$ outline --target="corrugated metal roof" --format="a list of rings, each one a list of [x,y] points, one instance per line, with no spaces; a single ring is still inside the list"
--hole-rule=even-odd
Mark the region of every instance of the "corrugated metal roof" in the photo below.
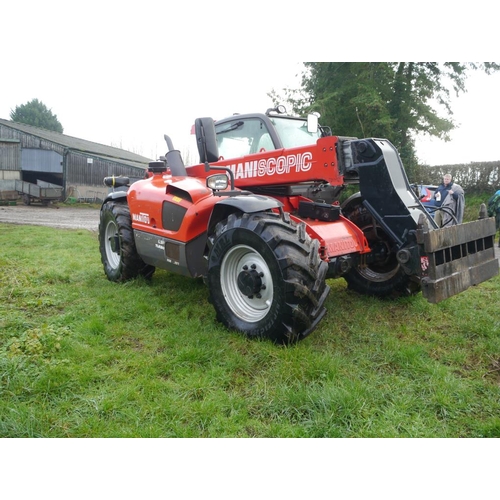
[[[132,163],[146,166],[152,160],[142,156],[122,149],[104,145],[52,131],[21,123],[14,122],[0,118],[0,125],[2,125],[21,132],[32,135],[76,151],[89,154]]]

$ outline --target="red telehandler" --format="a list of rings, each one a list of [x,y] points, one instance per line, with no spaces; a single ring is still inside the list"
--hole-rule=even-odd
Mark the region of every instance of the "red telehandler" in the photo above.
[[[495,276],[499,268],[494,249],[495,222],[482,207],[478,221],[438,229],[409,183],[397,150],[388,140],[332,136],[330,129],[319,125],[317,115],[312,114],[305,118],[287,116],[281,105],[262,114],[237,115],[215,122],[210,118],[199,118],[194,123],[200,163],[187,167],[169,137],[165,136],[169,152],[158,161],[150,163],[146,179],[130,184],[127,178],[109,177],[104,180],[112,189],[101,207],[99,233],[101,259],[108,279],[119,282],[139,276],[150,278],[156,267],[193,278],[202,277],[208,286],[210,298],[219,322],[250,337],[268,338],[281,344],[301,340],[314,330],[326,312],[324,304],[329,291],[327,279],[343,277],[352,291],[382,297],[397,297],[422,292],[429,302],[436,303]],[[359,184],[359,191],[340,204],[340,194],[349,184]]]

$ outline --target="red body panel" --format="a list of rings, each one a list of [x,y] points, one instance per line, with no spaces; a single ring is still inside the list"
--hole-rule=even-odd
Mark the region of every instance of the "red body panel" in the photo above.
[[[132,184],[128,192],[128,199],[132,220],[132,228],[156,234],[171,239],[187,243],[207,230],[209,220],[214,206],[220,199],[212,195],[212,191],[206,187],[204,180],[188,177],[178,178],[161,174]],[[175,206],[182,207],[186,210],[182,223],[177,231],[165,229],[162,222],[162,212],[164,203],[171,203]]]
[[[294,218],[294,220],[300,220],[306,223],[308,233],[311,237],[320,241],[320,252],[321,256],[325,261],[336,257],[353,253],[366,253],[370,251],[368,243],[362,231],[354,224],[343,216],[340,216],[339,220],[332,222],[326,222],[308,219],[302,219]]]

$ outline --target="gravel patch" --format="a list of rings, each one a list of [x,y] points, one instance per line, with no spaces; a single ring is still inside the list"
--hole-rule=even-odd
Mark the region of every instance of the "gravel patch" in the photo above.
[[[14,206],[0,206],[0,223],[5,223],[35,225],[45,226],[64,229],[85,229],[90,231],[97,232],[99,223],[99,209],[93,208],[75,207],[60,207],[53,205],[46,206],[32,205],[27,206],[23,205],[18,205]]]

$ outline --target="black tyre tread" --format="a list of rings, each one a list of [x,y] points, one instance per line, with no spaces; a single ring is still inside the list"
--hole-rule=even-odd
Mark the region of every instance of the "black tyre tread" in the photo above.
[[[231,214],[226,221],[217,225],[214,241],[224,232],[239,229],[249,231],[259,236],[273,253],[281,273],[282,282],[274,285],[281,287],[284,295],[284,312],[280,323],[273,325],[273,330],[262,335],[261,330],[248,323],[244,325],[223,313],[217,306],[217,319],[229,328],[238,330],[250,337],[259,337],[264,336],[280,343],[294,342],[303,338],[312,332],[326,312],[324,305],[329,289],[325,281],[328,265],[319,258],[317,241],[312,240],[306,232],[304,224],[296,224],[290,221],[286,222],[277,214],[269,212],[252,214]],[[210,292],[212,296],[212,303],[216,306],[218,299],[216,290],[210,286]],[[210,285],[210,269],[213,265],[213,261],[209,266],[209,281]]]
[[[99,244],[101,259],[104,269],[106,275],[110,281],[123,282],[142,276],[147,279],[151,278],[155,270],[155,267],[147,264],[142,260],[137,251],[135,243],[129,207],[125,201],[107,201],[101,209],[99,229]],[[105,247],[105,226],[110,217],[116,221],[118,228],[121,255],[120,264],[117,269],[112,268],[107,259]]]

